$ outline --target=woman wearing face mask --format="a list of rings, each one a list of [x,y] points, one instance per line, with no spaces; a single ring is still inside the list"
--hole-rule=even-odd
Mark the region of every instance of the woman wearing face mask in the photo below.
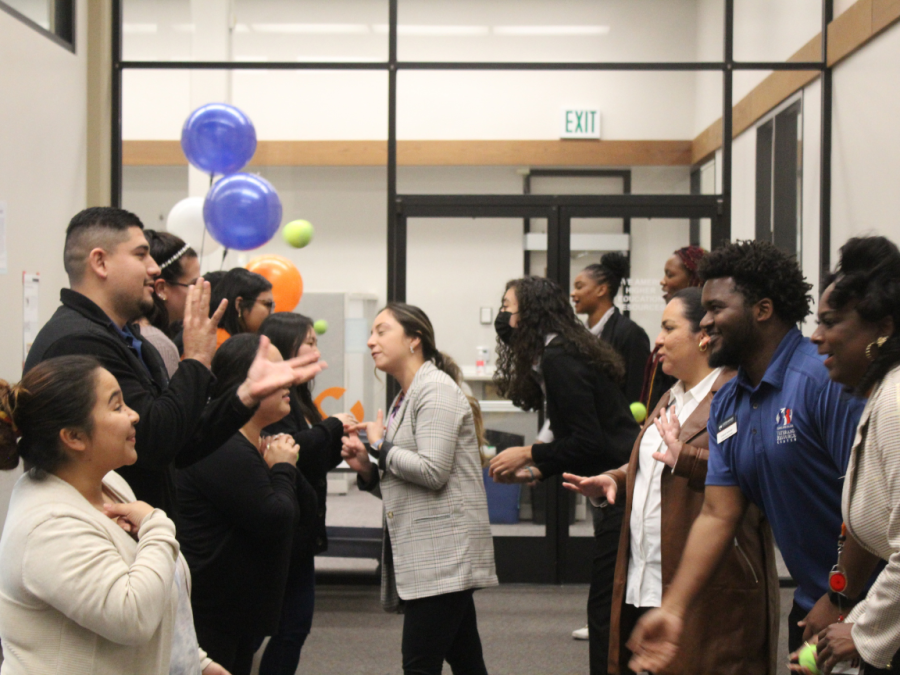
[[[349,465],[359,473],[359,486],[382,498],[385,512],[385,536],[382,565],[382,603],[386,611],[404,610],[402,653],[404,674],[440,675],[445,659],[455,673],[486,674],[473,597],[474,589],[497,585],[480,452],[482,432],[480,408],[459,388],[460,372],[454,361],[436,349],[432,323],[421,309],[402,303],[391,303],[377,315],[368,343],[376,368],[396,379],[402,391],[392,403],[386,423],[380,410],[377,420],[359,426],[367,432],[368,446],[363,444],[354,430],[345,440],[343,454]],[[377,465],[370,462],[369,453],[377,458]]]
[[[161,271],[158,277],[154,280],[153,293],[154,308],[139,320],[141,335],[156,347],[164,361],[169,377],[173,376],[178,367],[180,359],[179,349],[173,340],[176,334],[172,332],[172,326],[180,326],[183,320],[188,288],[195,284],[200,274],[200,264],[197,254],[191,247],[178,237],[169,233],[150,230],[143,230],[150,246],[150,254],[157,263]]]
[[[294,534],[290,568],[278,631],[270,638],[260,664],[260,675],[293,675],[297,670],[303,645],[311,629],[315,596],[314,556],[327,550],[326,516],[327,473],[341,463],[342,439],[345,429],[358,422],[350,413],[339,413],[324,419],[312,398],[313,380],[294,387],[291,392],[290,414],[265,429],[266,434],[289,434],[302,449],[297,466],[299,470],[297,491],[311,501],[310,507],[300,510],[306,517],[298,519]],[[285,359],[318,352],[317,337],[311,318],[295,313],[279,312],[265,319],[259,333],[269,338]]]
[[[228,304],[220,322],[217,340],[219,346],[230,337],[243,333],[257,333],[264,320],[275,311],[275,307],[271,283],[261,275],[242,268],[232,268],[213,286],[210,304],[211,308],[218,307],[223,299],[227,300]]]
[[[497,482],[530,481],[565,472],[591,475],[617,467],[626,462],[639,429],[619,385],[623,376],[621,359],[611,345],[594,337],[576,317],[566,295],[558,285],[545,278],[531,276],[509,282],[495,324],[498,335],[498,359],[494,380],[501,394],[526,411],[545,409],[555,439],[549,442],[504,450],[491,460],[490,473]],[[606,673],[612,585],[623,510],[620,506],[594,511],[595,549],[588,606],[591,674]]]
[[[687,288],[701,286],[698,270],[699,262],[707,252],[702,248],[694,245],[677,249],[664,265],[664,274],[660,282],[664,300],[667,304],[676,293]],[[655,349],[644,365],[641,393],[639,399],[649,411],[655,409],[660,397],[675,385],[676,380],[665,373]]]
[[[884,237],[851,238],[841,249],[841,261],[822,294],[818,312],[819,324],[811,339],[828,358],[824,361],[831,378],[867,398],[843,486],[842,514],[848,537],[853,537],[862,547],[887,563],[863,598],[868,573],[846,568],[847,586],[840,592],[832,586],[832,602],[847,615],[843,622],[831,625],[818,635],[818,666],[828,674],[837,663],[862,659],[861,674],[888,673],[900,663],[900,539],[896,525],[900,511],[900,302],[900,250]]]
[[[254,653],[265,636],[276,632],[286,583],[295,520],[301,516],[296,487],[299,479],[296,465],[299,448],[290,436],[282,435],[263,442],[261,430],[290,413],[289,389],[283,388],[263,399],[248,423],[224,445],[204,459],[177,474],[179,505],[179,539],[194,576],[192,599],[198,639],[211,656],[235,675],[249,675]],[[221,346],[212,361],[212,372],[217,377],[216,388],[221,393],[244,379],[259,352],[275,363],[284,360],[267,338],[248,334],[232,337]]]
[[[705,313],[698,287],[675,292],[665,309],[655,347],[664,372],[677,380],[673,388],[663,395],[635,443],[629,463],[611,471],[587,478],[564,473],[565,487],[590,497],[595,503],[625,501],[625,514],[616,563],[611,620],[609,673],[631,673],[627,665],[631,655],[625,644],[638,618],[651,607],[658,607],[680,561],[690,528],[702,508],[708,448],[707,422],[714,393],[736,374],[708,367],[705,337],[699,325]],[[778,608],[768,597],[777,593],[778,585],[771,534],[757,507],[749,508],[732,551],[688,618],[678,654],[664,673],[771,674],[775,674]],[[727,612],[716,611],[721,607],[729,607]]]
[[[59,672],[96,675],[128,673],[158,675],[181,672],[179,665],[193,663],[192,673],[219,674],[225,672],[198,650],[190,617],[189,576],[175,537],[174,523],[161,511],[135,499],[132,490],[114,470],[135,463],[135,426],[139,416],[125,405],[117,380],[92,357],[72,356],[49,359],[31,369],[16,387],[0,381],[0,468],[12,470],[24,459],[26,470],[14,487],[0,545],[0,633],[4,654],[3,673]],[[190,628],[173,640],[173,632],[184,623]]]

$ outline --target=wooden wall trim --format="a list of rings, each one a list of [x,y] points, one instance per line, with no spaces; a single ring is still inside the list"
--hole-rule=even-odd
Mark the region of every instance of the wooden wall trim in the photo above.
[[[398,165],[403,166],[665,166],[691,165],[693,142],[688,140],[632,141],[514,141],[438,141],[398,141]],[[387,161],[386,141],[260,141],[250,166],[385,166]],[[153,141],[131,140],[123,142],[123,164],[127,166],[170,166],[188,164],[177,141]]]
[[[887,28],[900,20],[900,0],[859,0],[828,25],[828,66],[836,65],[858,50]],[[771,74],[733,107],[733,139],[738,136],[789,97],[819,77],[819,71],[776,71]],[[700,164],[709,160],[722,144],[722,122],[721,117],[694,138],[692,150],[692,164]],[[788,61],[818,61],[821,57],[821,32],[788,59]]]

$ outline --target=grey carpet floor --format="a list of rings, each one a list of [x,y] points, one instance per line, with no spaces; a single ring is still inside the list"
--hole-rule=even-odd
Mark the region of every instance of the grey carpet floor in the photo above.
[[[587,586],[504,585],[497,588],[478,591],[475,596],[479,625],[488,669],[491,675],[564,675],[588,672],[588,645],[570,638],[572,630],[584,625]],[[315,615],[312,632],[305,645],[298,675],[384,675],[401,673],[400,650],[403,616],[386,614],[380,609],[378,588],[374,586],[320,586],[317,590]],[[779,673],[786,673],[786,617],[791,605],[792,590],[784,588],[781,592],[781,641]],[[445,674],[451,670],[445,665]]]

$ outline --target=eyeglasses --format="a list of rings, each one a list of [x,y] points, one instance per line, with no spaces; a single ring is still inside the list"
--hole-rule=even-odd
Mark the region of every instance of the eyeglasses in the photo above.
[[[168,285],[188,288],[195,285],[197,281],[197,277],[191,281],[187,283],[183,283],[175,281],[170,282],[166,282]]]

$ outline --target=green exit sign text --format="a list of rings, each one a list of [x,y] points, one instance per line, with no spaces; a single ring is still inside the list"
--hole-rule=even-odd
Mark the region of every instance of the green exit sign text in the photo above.
[[[601,137],[601,115],[599,110],[589,109],[580,109],[564,108],[562,111],[562,125],[560,138],[565,139],[577,139],[581,138],[598,139]]]

